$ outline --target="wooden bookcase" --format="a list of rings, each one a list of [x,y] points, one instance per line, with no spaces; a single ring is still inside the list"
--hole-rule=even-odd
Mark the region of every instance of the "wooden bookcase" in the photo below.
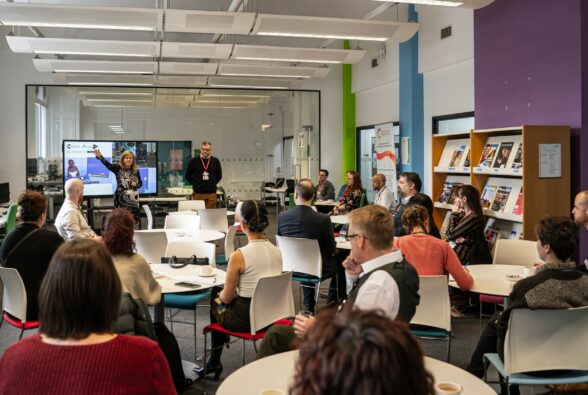
[[[484,210],[485,217],[522,224],[522,238],[528,240],[536,240],[534,227],[540,218],[547,215],[556,216],[570,216],[570,191],[571,185],[570,162],[570,129],[566,126],[545,126],[525,125],[516,127],[495,129],[477,130],[465,133],[434,135],[432,143],[433,182],[434,218],[436,224],[441,229],[447,210],[451,210],[451,205],[437,202],[445,183],[459,177],[459,182],[468,182],[479,190],[482,196],[486,185],[501,185],[512,188],[506,206],[505,212],[496,212],[489,209]],[[542,144],[561,144],[561,177],[553,178],[540,178],[540,148]],[[451,140],[462,140],[469,139],[470,167],[455,169],[439,166],[442,157],[447,157],[446,146],[451,149]],[[515,142],[505,168],[491,167],[478,167],[479,160],[487,144],[496,144],[499,148],[503,142]],[[511,167],[518,145],[522,145],[523,160],[521,168],[515,169]],[[512,215],[512,208],[518,196],[518,190],[522,187],[522,215]]]

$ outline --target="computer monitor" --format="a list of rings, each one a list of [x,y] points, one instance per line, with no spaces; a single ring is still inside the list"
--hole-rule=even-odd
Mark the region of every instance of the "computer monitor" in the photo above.
[[[0,204],[10,203],[10,198],[9,183],[7,182],[5,183],[0,183]]]

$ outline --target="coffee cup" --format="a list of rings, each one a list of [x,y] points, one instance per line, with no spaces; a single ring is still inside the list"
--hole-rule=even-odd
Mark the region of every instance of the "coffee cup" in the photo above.
[[[530,266],[526,266],[528,267],[524,267],[523,272],[524,277],[528,277],[534,275],[537,269],[535,268],[537,267]]]
[[[213,268],[209,265],[198,266],[198,274],[202,276],[211,276],[213,273]]]
[[[440,382],[435,385],[435,391],[436,395],[458,395],[462,393],[463,387],[459,384],[451,382]]]

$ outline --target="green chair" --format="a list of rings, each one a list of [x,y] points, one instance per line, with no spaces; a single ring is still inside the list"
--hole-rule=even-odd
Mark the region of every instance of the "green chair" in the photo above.
[[[366,194],[364,190],[360,198],[359,207],[362,207],[368,205],[367,195]]]
[[[4,228],[4,234],[5,235],[0,238],[0,243],[4,239],[6,235],[15,229],[16,225],[16,216],[18,205],[16,204],[11,204],[8,209],[6,216],[6,220]]]

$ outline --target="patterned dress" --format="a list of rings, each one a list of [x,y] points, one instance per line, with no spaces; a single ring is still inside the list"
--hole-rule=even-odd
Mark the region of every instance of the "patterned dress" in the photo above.
[[[138,198],[138,191],[142,186],[142,182],[139,171],[134,172],[130,169],[126,169],[118,164],[111,164],[102,155],[99,159],[107,169],[115,174],[117,185],[114,195],[114,206],[117,208],[124,208],[133,214],[136,224],[140,224],[140,204]],[[136,183],[135,187],[130,186],[132,182]]]

